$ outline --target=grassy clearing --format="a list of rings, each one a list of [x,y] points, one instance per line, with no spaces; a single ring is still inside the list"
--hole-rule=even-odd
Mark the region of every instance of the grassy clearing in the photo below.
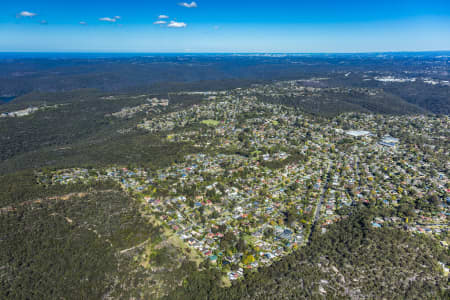
[[[201,121],[201,125],[202,124],[212,127],[215,127],[219,125],[220,123],[219,121],[213,120],[205,120]]]

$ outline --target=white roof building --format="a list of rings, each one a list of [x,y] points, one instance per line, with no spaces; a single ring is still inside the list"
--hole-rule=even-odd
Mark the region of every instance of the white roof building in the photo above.
[[[367,136],[371,134],[369,131],[359,130],[348,130],[350,131],[346,131],[346,134],[356,137]]]

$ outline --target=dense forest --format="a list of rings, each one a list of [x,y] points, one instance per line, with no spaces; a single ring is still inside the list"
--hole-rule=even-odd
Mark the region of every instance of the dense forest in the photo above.
[[[45,108],[28,116],[19,118],[0,118],[0,174],[10,173],[21,170],[37,168],[49,166],[58,167],[81,165],[85,166],[135,163],[151,166],[164,164],[192,151],[191,146],[168,142],[158,136],[136,131],[136,123],[144,116],[139,114],[132,118],[125,119],[108,117],[108,114],[118,111],[122,108],[143,104],[146,100],[133,98],[133,95],[124,94],[117,100],[112,101],[104,99],[105,94],[87,90],[70,92],[31,95],[2,107],[2,109],[18,109],[32,105]],[[184,95],[172,97],[171,102],[178,108],[200,102],[202,98],[195,96]],[[131,130],[128,134],[123,134],[119,131],[125,127]]]
[[[369,97],[365,95],[354,93],[354,95],[340,95],[335,93],[325,92],[320,98],[314,97],[303,97],[287,96],[275,98],[266,95],[258,97],[260,100],[271,103],[280,104],[296,107],[308,113],[323,116],[331,116],[347,112],[377,113],[388,114],[413,114],[426,113],[426,110],[414,104],[412,104],[392,94],[382,93],[374,97]]]
[[[194,89],[199,90],[226,89],[234,87],[244,87],[253,82],[280,80],[303,79],[314,77],[327,77],[331,86],[353,87],[358,86],[386,88],[386,91],[429,112],[447,114],[449,110],[449,87],[426,84],[421,81],[386,85],[380,82],[366,80],[366,75],[391,75],[423,77],[431,77],[442,80],[448,80],[448,66],[442,53],[429,52],[412,54],[405,53],[344,55],[323,55],[279,56],[195,55],[116,57],[108,57],[77,58],[63,57],[52,59],[47,58],[19,57],[0,59],[0,100],[24,95],[34,92],[58,92],[82,89],[94,89],[106,92],[134,92],[147,91],[156,92]]]
[[[118,282],[125,286],[129,284],[127,277],[137,269],[132,260],[118,255],[118,251],[131,247],[145,240],[158,238],[160,229],[141,217],[138,204],[111,186],[96,186],[92,187],[71,187],[83,192],[63,194],[57,196],[37,198],[1,208],[0,215],[0,246],[2,250],[0,256],[0,299],[56,299],[67,298],[69,294],[71,299],[98,299],[119,289]]]

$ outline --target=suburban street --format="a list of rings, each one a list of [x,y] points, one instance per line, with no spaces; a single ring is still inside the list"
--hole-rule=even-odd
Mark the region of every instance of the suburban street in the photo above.
[[[327,179],[323,186],[321,194],[321,196],[316,207],[312,225],[310,233],[308,239],[308,244],[310,239],[310,238],[313,233],[315,229],[315,227],[320,217],[320,214],[322,206],[324,202],[324,197],[328,188],[328,185],[330,176],[329,172],[330,170],[330,166],[329,164],[326,173],[327,171]]]

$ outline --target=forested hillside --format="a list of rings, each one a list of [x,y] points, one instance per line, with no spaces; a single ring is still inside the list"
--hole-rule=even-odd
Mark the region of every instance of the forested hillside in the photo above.
[[[290,55],[282,56],[213,55],[195,55],[102,57],[82,58],[60,57],[56,59],[32,57],[0,59],[0,98],[10,99],[34,92],[59,92],[83,89],[95,89],[106,92],[173,91],[180,89],[225,89],[235,87],[245,87],[251,82],[300,79],[315,77],[328,78],[330,85],[337,87],[383,87],[389,93],[423,109],[430,112],[448,114],[449,110],[449,85],[425,84],[428,79],[448,81],[448,65],[444,53],[430,52],[410,54],[406,53],[342,55]],[[401,78],[409,76],[421,80],[391,84],[384,84],[370,79],[377,76],[397,76]]]
[[[185,281],[184,285],[165,299],[318,299],[327,298],[380,299],[445,299],[449,296],[447,288],[448,281],[436,261],[448,261],[449,257],[447,252],[432,240],[421,236],[412,236],[402,231],[390,229],[372,229],[368,221],[377,212],[364,208],[354,209],[349,218],[331,226],[326,234],[314,233],[309,245],[275,263],[256,272],[247,272],[244,280],[236,283],[230,288],[221,288],[217,283],[217,275],[213,268],[208,271],[195,273]]]
[[[159,228],[153,225],[146,219],[141,217],[138,204],[111,186],[96,186],[88,188],[78,187],[79,192],[32,198],[28,194],[29,201],[17,202],[7,206],[3,202],[0,211],[0,239],[0,266],[0,299],[54,299],[58,298],[85,299],[98,299],[113,292],[133,288],[133,283],[128,281],[130,274],[139,271],[132,259],[117,254],[122,250],[133,246],[149,239],[157,239],[159,235]]]

